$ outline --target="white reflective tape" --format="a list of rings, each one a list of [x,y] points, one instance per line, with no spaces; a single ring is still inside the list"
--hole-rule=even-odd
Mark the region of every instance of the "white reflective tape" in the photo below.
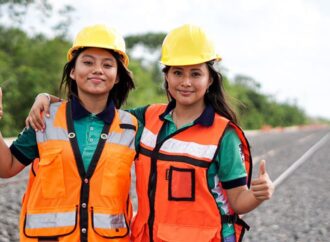
[[[35,214],[28,214],[26,217],[26,223],[25,227],[29,229],[48,228],[55,228],[67,226],[75,226],[76,220],[76,212],[65,212],[61,213],[55,213]]]
[[[144,127],[143,132],[141,136],[141,140],[140,142],[149,147],[154,148],[156,144],[157,136],[158,135],[153,134],[151,131],[146,128],[145,129]]]
[[[129,129],[125,130],[121,133],[112,132],[108,134],[107,141],[109,143],[113,143],[121,145],[126,146],[132,149],[135,149],[135,131],[133,130],[132,130]]]
[[[36,138],[38,143],[40,143],[44,142],[48,140],[61,140],[68,141],[69,139],[67,130],[66,130],[62,128],[54,127],[54,121],[56,114],[57,111],[61,104],[60,102],[52,104],[51,103],[50,110],[50,117],[44,119],[46,127],[45,132],[40,131],[36,132]]]
[[[204,158],[211,159],[214,157],[217,146],[215,145],[206,145],[198,144],[194,142],[190,142],[182,141],[175,139],[169,139],[165,141],[160,150],[163,151],[170,153],[188,154],[197,158]]]
[[[193,156],[197,158],[204,158],[211,159],[214,157],[217,147],[217,145],[204,145],[193,142],[182,141],[172,138],[168,139],[168,141],[167,139],[161,147],[160,151],[163,151],[169,153],[185,154]],[[149,129],[144,128],[141,138],[141,143],[151,148],[152,150],[156,145],[157,135],[153,134]]]
[[[112,215],[95,213],[93,215],[93,220],[94,228],[107,229],[126,228],[126,223],[125,218],[123,214],[116,215]]]
[[[131,114],[126,111],[120,110],[118,110],[119,116],[119,118],[122,124],[123,123],[131,124],[133,125],[132,117]]]
[[[60,128],[55,128],[49,124],[48,124],[46,129],[45,132],[41,131],[36,132],[36,138],[38,143],[40,143],[44,142],[48,140],[59,140],[68,141],[70,137],[71,138],[72,138],[76,135],[73,133],[68,134],[67,130]]]

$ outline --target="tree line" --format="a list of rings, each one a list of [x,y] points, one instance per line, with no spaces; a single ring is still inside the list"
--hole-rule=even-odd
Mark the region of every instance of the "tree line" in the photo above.
[[[66,61],[66,52],[71,45],[70,41],[62,37],[47,38],[42,35],[30,37],[23,31],[17,28],[6,28],[0,26],[0,70],[0,85],[3,89],[5,115],[0,124],[3,135],[8,136],[16,135],[18,131],[24,127],[24,120],[37,93],[46,91],[61,96],[58,89],[61,78],[62,69]],[[272,98],[260,92],[260,85],[251,78],[242,75],[236,76],[232,81],[223,73],[223,80],[231,102],[239,117],[241,126],[246,129],[258,129],[265,125],[278,126],[286,126],[307,123],[307,118],[303,110],[294,104],[277,102]],[[167,102],[163,85],[163,77],[159,63],[160,49],[161,43],[165,35],[164,33],[147,33],[142,35],[127,36],[126,40],[129,54],[133,55],[134,49],[142,46],[145,51],[155,53],[156,58],[147,60],[142,56],[131,58],[129,68],[133,71],[136,88],[130,95],[124,108],[130,108],[157,102]],[[221,66],[217,66],[218,70],[222,73]]]
[[[0,85],[3,91],[4,116],[0,123],[0,129],[4,136],[15,136],[24,126],[24,121],[36,95],[41,92],[47,92],[62,96],[58,89],[61,78],[63,67],[66,61],[66,53],[72,42],[66,39],[68,28],[68,20],[73,7],[67,6],[61,12],[63,18],[53,29],[57,33],[55,37],[48,38],[42,34],[31,36],[19,28],[19,24],[6,27],[0,23]],[[311,120],[306,115],[303,109],[291,102],[277,102],[275,98],[262,93],[260,89],[260,84],[250,77],[239,75],[231,79],[226,75],[225,68],[218,63],[217,68],[222,74],[225,88],[233,108],[238,115],[241,126],[245,129],[258,129],[264,126],[285,126],[305,124]],[[158,102],[168,102],[163,87],[163,76],[159,62],[161,45],[166,33],[145,33],[125,37],[128,53],[130,57],[129,69],[133,72],[136,88],[129,96],[127,102],[123,108],[130,108]],[[14,22],[20,24],[20,17],[24,12],[17,12],[17,6],[27,6],[31,4],[43,3],[43,7],[51,11],[51,5],[46,1],[19,0],[15,1],[4,1],[0,3],[0,17],[4,12],[2,7],[7,6],[14,17]],[[137,56],[137,52],[143,53]]]

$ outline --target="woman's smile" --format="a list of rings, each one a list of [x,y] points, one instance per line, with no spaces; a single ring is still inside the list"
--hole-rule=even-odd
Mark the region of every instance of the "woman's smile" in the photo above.
[[[99,84],[104,82],[105,80],[99,77],[89,77],[91,78],[86,78],[94,84]]]

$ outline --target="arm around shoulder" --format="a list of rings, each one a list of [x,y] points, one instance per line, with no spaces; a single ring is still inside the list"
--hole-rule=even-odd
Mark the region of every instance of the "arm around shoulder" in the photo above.
[[[32,126],[31,127],[35,130],[44,130],[45,126],[45,125],[44,121],[42,117],[42,112],[47,117],[49,117],[49,112],[50,104],[53,103],[57,102],[62,101],[62,99],[58,97],[51,95],[47,93],[39,93],[35,99],[35,101],[32,106],[28,116],[25,121],[26,127]]]

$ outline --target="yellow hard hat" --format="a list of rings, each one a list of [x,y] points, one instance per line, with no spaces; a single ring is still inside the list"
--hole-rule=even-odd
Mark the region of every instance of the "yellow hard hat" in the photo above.
[[[165,65],[172,66],[190,65],[203,63],[212,60],[220,61],[221,59],[220,55],[217,54],[215,50],[214,45],[203,30],[202,28],[189,24],[187,24],[180,27],[174,29],[168,33],[163,42],[162,46],[162,50],[161,63]]]
[[[67,57],[68,61],[72,59],[72,55],[74,51],[80,48],[87,47],[93,47],[109,49],[113,50],[121,55],[124,63],[127,68],[129,59],[125,51],[125,43],[124,39],[116,30],[109,28],[104,25],[95,25],[86,27],[79,32],[74,41],[72,47],[68,50]]]

